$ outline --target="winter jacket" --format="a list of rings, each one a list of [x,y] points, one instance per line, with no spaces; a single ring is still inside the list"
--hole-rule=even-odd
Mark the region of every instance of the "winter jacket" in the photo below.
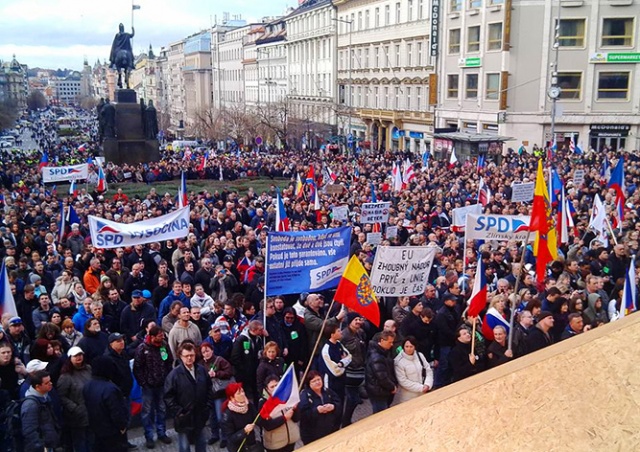
[[[309,352],[307,342],[307,332],[304,326],[296,315],[292,324],[288,326],[282,319],[281,324],[284,333],[286,348],[289,350],[285,360],[286,364],[295,363],[298,368],[306,362]]]
[[[78,345],[83,351],[85,355],[85,362],[90,365],[92,360],[96,357],[104,354],[108,345],[108,336],[105,332],[101,331],[96,334],[91,332],[92,331],[85,330],[84,335]]]
[[[413,355],[409,355],[402,351],[394,360],[394,364],[395,374],[398,381],[398,391],[394,397],[394,404],[401,403],[417,397],[423,394],[423,386],[433,387],[433,372],[426,358],[420,352],[415,351]]]
[[[462,343],[456,340],[456,345],[451,350],[448,357],[449,361],[449,365],[452,375],[452,381],[455,382],[463,379],[478,373],[482,370],[481,360],[478,357],[475,364],[471,364],[469,357],[471,350],[471,343],[467,344]]]
[[[61,298],[72,298],[72,293],[74,285],[78,282],[80,282],[78,278],[73,277],[67,282],[63,282],[62,277],[58,277],[55,284],[53,289],[50,294],[52,301],[56,306]]]
[[[105,354],[110,360],[112,362],[114,371],[111,378],[113,382],[121,391],[124,397],[129,397],[133,386],[133,378],[129,362],[129,358],[127,355],[127,351],[125,350],[120,354],[116,353],[111,347],[108,347]]]
[[[164,387],[164,399],[168,410],[174,413],[175,430],[180,433],[198,432],[204,428],[209,416],[209,403],[213,398],[211,381],[204,367],[198,364],[194,366],[195,379],[182,362],[168,374]]]
[[[187,327],[182,327],[179,320],[173,326],[169,334],[168,341],[170,347],[173,355],[177,357],[177,350],[179,346],[183,341],[188,339],[193,341],[197,347],[202,341],[201,333],[197,325],[190,321],[188,323]]]
[[[190,308],[190,301],[185,294],[181,292],[177,297],[172,290],[162,301],[158,310],[157,324],[162,324],[163,317],[169,313],[171,304],[175,301],[179,301],[186,307]]]
[[[123,309],[120,319],[120,332],[126,337],[128,341],[140,331],[142,320],[149,318],[154,320],[156,316],[155,308],[148,302],[144,302],[138,309],[134,309],[131,304]]]
[[[314,441],[322,438],[338,430],[339,429],[342,415],[342,402],[336,393],[330,389],[323,387],[321,396],[312,390],[307,388],[300,393],[300,403],[298,409],[300,412],[300,433],[302,441],[306,445]],[[335,406],[334,410],[328,413],[319,413],[317,409],[319,406],[330,403]]]
[[[97,440],[100,438],[105,438],[118,436],[120,431],[124,430],[127,426],[129,417],[127,412],[129,408],[126,403],[126,400],[116,385],[109,380],[94,377],[84,385],[83,393],[87,409],[89,421],[89,425]]]
[[[264,447],[270,450],[277,450],[283,448],[288,445],[295,444],[300,438],[300,429],[298,425],[300,414],[300,410],[296,409],[293,414],[292,418],[287,421],[281,413],[276,414],[274,418],[262,419],[262,430]],[[266,402],[267,398],[261,398],[258,407],[260,411]]]
[[[144,343],[140,345],[136,351],[134,360],[133,373],[136,380],[142,388],[160,388],[164,386],[165,379],[171,370],[173,362],[173,357],[167,343],[164,341],[161,347],[157,347],[152,344],[148,336]]]
[[[127,304],[121,300],[119,300],[115,303],[110,302],[112,301],[107,301],[103,304],[104,316],[111,319],[108,326],[110,333],[121,332],[121,328],[120,321],[122,313],[127,306]]]
[[[397,380],[395,375],[394,362],[390,356],[390,352],[383,349],[377,342],[370,345],[365,368],[365,388],[370,397],[381,398],[385,398],[389,397],[397,386]]]
[[[74,369],[61,375],[58,381],[57,388],[58,392],[63,408],[63,413],[65,424],[74,428],[83,428],[89,426],[88,413],[83,394],[83,389],[86,384],[91,378],[91,368],[85,365],[78,369]]]
[[[346,369],[352,360],[352,356],[344,346],[338,340],[335,344],[330,341],[326,341],[321,350],[320,354],[317,359],[317,367],[324,376],[325,385],[336,392],[340,397],[344,397],[346,381]]]
[[[222,412],[221,426],[222,436],[227,438],[227,450],[230,452],[237,452],[242,442],[246,438],[242,451],[245,452],[251,447],[257,444],[255,428],[249,435],[245,435],[244,428],[245,426],[254,422],[258,412],[254,406],[249,401],[249,406],[247,412],[243,414],[234,412],[227,408]],[[257,424],[261,424],[261,419],[258,419]]]
[[[216,374],[214,378],[222,380],[227,380],[233,377],[234,373],[233,368],[229,362],[229,361],[219,356],[214,356],[211,361],[205,361],[203,360],[202,364],[206,371],[214,370]],[[213,394],[213,398],[227,398],[224,389]]]
[[[250,335],[248,331],[244,331],[237,339],[233,345],[231,357],[231,362],[236,372],[236,379],[244,384],[244,391],[250,396],[257,395],[257,370],[259,363],[259,357],[263,349],[263,342],[262,337]]]
[[[455,345],[457,341],[457,328],[460,322],[457,320],[455,307],[451,308],[444,306],[438,310],[434,320],[434,322],[436,329],[436,336],[437,344],[442,347],[450,346],[451,347]]]
[[[85,309],[83,304],[79,304],[78,311],[73,317],[72,319],[74,326],[77,331],[84,331],[86,321],[93,317],[90,313],[87,313]]]
[[[83,338],[83,334],[75,330],[70,334],[68,334],[64,331],[61,332],[61,336],[66,340],[69,345],[69,347],[78,346],[79,342]]]
[[[193,295],[190,301],[191,307],[201,307],[201,314],[204,316],[208,316],[213,311],[214,305],[214,301],[211,296],[210,296],[205,293],[205,297],[200,297],[196,294]]]
[[[41,452],[46,448],[54,448],[58,446],[60,439],[60,428],[59,423],[55,416],[50,398],[37,392],[34,388],[31,387],[27,390],[25,399],[21,407],[22,434],[24,439],[24,452]]]
[[[497,341],[493,341],[487,348],[487,368],[492,368],[511,361],[511,358],[504,355],[508,348],[506,344],[501,346]]]
[[[530,329],[529,333],[526,338],[526,347],[527,353],[531,353],[546,347],[553,344],[553,339],[549,333],[544,333],[539,327],[535,326]]]
[[[231,353],[233,345],[233,341],[229,337],[222,335],[220,341],[216,342],[209,336],[203,341],[211,344],[214,350],[214,355],[219,356],[230,362],[231,357]]]
[[[262,394],[265,387],[265,380],[268,376],[275,375],[278,377],[282,377],[284,370],[284,359],[280,357],[276,357],[274,360],[270,360],[264,355],[260,360],[257,370],[256,374],[257,382],[257,388],[258,394]]]
[[[83,277],[83,285],[86,291],[92,296],[97,290],[100,284],[100,277],[105,273],[101,270],[95,271],[93,269],[89,268],[85,273]]]

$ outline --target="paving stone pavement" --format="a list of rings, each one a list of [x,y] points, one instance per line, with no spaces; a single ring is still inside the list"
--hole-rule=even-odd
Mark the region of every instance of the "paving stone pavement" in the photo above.
[[[138,451],[145,451],[150,450],[145,447],[145,443],[144,432],[141,426],[138,425],[129,431],[129,441],[134,444],[138,445]],[[156,445],[153,451],[166,452],[174,452],[178,450],[177,439],[177,434],[173,428],[168,428],[167,433],[169,437],[173,440],[172,444],[167,445],[163,443],[156,441]],[[353,419],[354,423],[372,414],[370,402],[368,400],[364,400],[362,404],[358,405],[354,413]],[[215,444],[207,447],[207,451],[214,452],[226,452],[228,449],[220,449],[219,442]],[[302,443],[300,442],[296,445],[296,449],[302,447]],[[168,421],[167,427],[172,426],[172,421]],[[207,434],[210,432],[207,426]]]

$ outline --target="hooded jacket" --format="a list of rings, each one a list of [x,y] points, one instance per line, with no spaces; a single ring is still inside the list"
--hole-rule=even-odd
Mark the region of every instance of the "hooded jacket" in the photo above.
[[[21,407],[22,434],[25,440],[24,447],[24,452],[39,452],[47,448],[53,448],[59,445],[60,437],[60,429],[58,421],[55,416],[50,398],[37,392],[34,388],[31,387],[27,390],[25,399]]]

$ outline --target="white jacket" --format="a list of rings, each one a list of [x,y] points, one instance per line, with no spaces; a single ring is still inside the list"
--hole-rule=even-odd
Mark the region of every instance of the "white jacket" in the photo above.
[[[410,400],[424,393],[422,391],[424,385],[433,388],[433,372],[428,362],[424,356],[417,351],[412,355],[408,355],[402,350],[394,360],[395,373],[399,384],[398,390],[394,398],[394,405]],[[424,365],[426,372],[425,379],[422,378],[423,366]],[[420,359],[423,361],[421,366]]]

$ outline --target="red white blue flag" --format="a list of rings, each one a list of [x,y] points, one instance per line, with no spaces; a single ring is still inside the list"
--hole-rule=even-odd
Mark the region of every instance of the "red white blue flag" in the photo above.
[[[486,306],[487,302],[487,296],[488,292],[486,280],[485,269],[481,259],[479,260],[472,293],[469,302],[469,306],[467,312],[467,317],[477,317]]]
[[[260,411],[260,417],[267,419],[288,409],[294,407],[300,402],[300,398],[295,370],[292,364],[286,371],[276,387],[272,395],[267,400]]]
[[[11,314],[11,316],[18,316],[18,314],[13,294],[12,294],[6,267],[3,262],[0,272],[0,317],[4,316],[4,314]]]
[[[178,194],[178,208],[182,208],[187,206],[188,204],[188,200],[186,183],[186,179],[184,171],[181,174],[181,182]]]
[[[288,218],[286,212],[279,190],[277,190],[277,198],[276,221],[276,232],[285,232],[290,230],[290,223]]]

